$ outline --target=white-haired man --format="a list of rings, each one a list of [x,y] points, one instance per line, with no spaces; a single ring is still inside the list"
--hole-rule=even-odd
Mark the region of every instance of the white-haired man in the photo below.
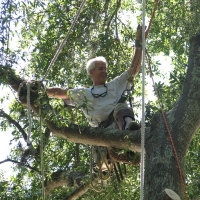
[[[123,95],[124,91],[131,89],[131,82],[128,81],[131,75],[132,77],[136,76],[140,69],[141,63],[141,26],[137,31],[136,38],[135,53],[130,67],[122,74],[111,81],[107,82],[108,65],[106,59],[101,56],[91,59],[87,62],[86,69],[88,73],[92,79],[93,83],[92,87],[88,88],[64,89],[56,87],[47,88],[46,90],[49,97],[60,98],[66,101],[68,105],[73,105],[80,106],[89,122],[92,127],[97,127],[100,125],[106,128],[119,128],[120,130],[129,128],[132,129],[137,129],[136,123],[133,123],[134,119],[134,116],[132,112],[128,107],[126,101],[122,100],[121,96]],[[113,110],[113,115],[108,116]],[[108,119],[110,123],[105,123]],[[107,118],[109,117],[113,118],[110,120]],[[126,109],[123,112],[122,108]]]
[[[130,67],[124,72],[119,76],[109,82],[106,82],[107,78],[108,70],[108,66],[107,62],[105,58],[101,56],[91,59],[87,62],[86,69],[92,80],[94,84],[89,88],[63,89],[55,87],[46,89],[48,96],[55,98],[60,98],[67,102],[67,104],[81,107],[81,108],[89,122],[92,127],[117,128],[121,130],[125,129],[136,130],[140,128],[135,122],[133,111],[128,107],[124,93],[126,91],[131,89],[132,83],[129,81],[130,77],[136,76],[140,69],[141,63],[141,35],[142,29],[140,25],[137,31],[136,36],[135,51],[133,59]],[[96,156],[96,162],[98,159]]]

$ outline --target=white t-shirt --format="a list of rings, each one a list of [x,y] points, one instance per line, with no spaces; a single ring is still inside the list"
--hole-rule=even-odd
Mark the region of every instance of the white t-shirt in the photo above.
[[[94,88],[90,87],[91,88],[85,88],[69,89],[69,93],[70,101],[65,101],[70,105],[74,105],[81,108],[89,122],[92,127],[96,127],[98,126],[100,122],[105,121],[108,117],[111,111],[114,109],[122,94],[127,88],[127,83],[130,90],[129,82],[126,80],[130,77],[127,71],[124,72],[124,73],[104,85],[94,86]],[[100,96],[96,98],[91,94],[100,94],[98,95],[105,93],[107,90],[107,93],[104,97]],[[92,93],[91,91],[92,88]]]

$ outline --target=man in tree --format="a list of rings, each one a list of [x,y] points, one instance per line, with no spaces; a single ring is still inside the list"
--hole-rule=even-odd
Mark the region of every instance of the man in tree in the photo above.
[[[101,56],[91,59],[87,63],[86,68],[87,72],[91,77],[93,82],[93,86],[89,88],[66,89],[62,89],[57,87],[47,88],[47,93],[49,97],[58,98],[63,99],[66,103],[70,105],[74,105],[82,109],[91,126],[94,127],[110,128],[123,130],[126,129],[133,130],[137,130],[141,127],[135,122],[134,114],[132,110],[128,106],[126,102],[126,94],[128,90],[131,90],[132,85],[132,81],[139,71],[141,66],[141,53],[142,27],[139,25],[137,29],[135,44],[135,53],[130,67],[124,72],[119,76],[109,82],[106,82],[107,76],[107,62],[105,58]],[[99,151],[106,156],[107,156],[107,149],[102,147],[99,149],[99,147],[94,147],[93,152],[94,158],[98,166],[101,165],[101,169],[106,169],[106,166],[102,167],[102,165],[97,163],[100,158]]]
[[[131,89],[132,83],[132,79],[136,76],[140,69],[141,65],[141,42],[142,38],[141,37],[142,27],[139,25],[137,29],[135,44],[135,53],[130,67],[122,74],[111,81],[106,83],[107,75],[107,68],[108,64],[105,58],[101,56],[91,59],[87,63],[86,68],[87,72],[91,77],[93,82],[93,86],[89,88],[64,89],[56,87],[47,88],[46,90],[49,97],[56,98],[60,98],[64,100],[67,104],[72,105],[79,106],[83,110],[84,114],[92,127],[115,128],[119,128],[120,130],[127,129],[138,129],[139,127],[134,121],[135,119],[132,110],[128,108],[126,101],[126,92]],[[111,114],[112,110],[114,112]]]

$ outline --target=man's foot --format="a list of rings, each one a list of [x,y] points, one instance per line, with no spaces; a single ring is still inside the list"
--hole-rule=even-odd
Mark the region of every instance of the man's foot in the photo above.
[[[128,130],[138,130],[142,127],[134,121],[130,122],[129,125]]]

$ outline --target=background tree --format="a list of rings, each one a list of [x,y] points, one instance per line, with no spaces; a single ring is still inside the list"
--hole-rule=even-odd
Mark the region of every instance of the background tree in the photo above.
[[[53,99],[49,100],[45,95],[40,95],[39,101],[33,102],[38,96],[32,93],[32,120],[31,145],[27,147],[26,142],[29,124],[26,107],[19,102],[16,93],[21,83],[26,79],[41,80],[47,69],[61,42],[64,38],[81,4],[81,1],[41,1],[37,0],[21,2],[9,0],[1,2],[1,57],[0,82],[4,88],[12,89],[15,99],[9,102],[8,111],[1,107],[0,114],[2,131],[12,128],[13,141],[16,145],[11,151],[9,158],[1,162],[1,164],[8,161],[15,163],[15,174],[8,180],[1,176],[1,197],[6,199],[14,197],[18,199],[40,199],[42,194],[41,165],[41,151],[44,158],[43,162],[47,199],[68,199],[72,198],[93,199],[139,199],[139,166],[129,167],[126,179],[121,184],[116,184],[116,177],[112,178],[104,189],[99,193],[90,189],[89,172],[89,145],[96,145],[112,146],[123,149],[128,147],[135,151],[140,151],[140,131],[131,132],[114,130],[110,131],[91,128],[78,108],[65,107],[62,101]],[[147,49],[151,57],[151,64],[154,74],[166,80],[166,75],[160,71],[160,63],[153,58],[161,53],[172,58],[173,68],[167,81],[161,81],[156,84],[175,145],[186,183],[187,196],[191,199],[196,199],[200,196],[199,171],[199,108],[200,92],[199,55],[199,33],[196,34],[199,23],[198,1],[194,0],[188,1],[175,1],[160,2],[147,42]],[[87,1],[76,24],[58,58],[44,82],[44,86],[57,86],[72,88],[82,85],[87,87],[93,83],[85,72],[85,63],[88,59],[97,55],[105,55],[109,64],[109,80],[122,73],[130,62],[133,54],[133,43],[137,24],[132,24],[133,20],[137,17],[137,22],[141,24],[141,5],[134,2],[116,0],[118,1]],[[146,107],[146,155],[145,178],[145,190],[144,199],[170,199],[163,190],[167,188],[173,189],[183,199],[184,193],[181,183],[173,150],[157,102],[149,101]],[[134,92],[135,108],[142,106],[136,100],[141,97],[141,75],[138,75],[134,83]],[[147,4],[146,11],[149,18],[155,2],[150,0]],[[41,105],[43,125],[40,127],[39,109]],[[19,38],[19,43],[13,46],[12,42],[17,34]],[[1,102],[5,102],[7,97],[1,96]],[[192,35],[189,53],[189,39]],[[24,85],[21,91],[27,91]],[[41,131],[43,135],[42,141],[40,135]],[[190,60],[187,65],[188,55]],[[43,148],[40,147],[43,140]],[[139,15],[133,16],[134,12]]]

